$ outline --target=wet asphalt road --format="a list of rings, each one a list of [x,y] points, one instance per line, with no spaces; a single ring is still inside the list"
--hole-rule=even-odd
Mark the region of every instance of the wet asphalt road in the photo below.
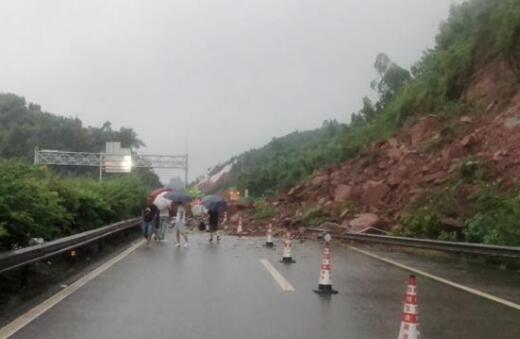
[[[157,244],[149,249],[142,247],[87,284],[15,334],[13,338],[182,338],[248,338],[255,339],[278,338],[397,338],[408,272],[338,246],[332,247],[332,280],[334,286],[340,293],[329,298],[320,297],[311,291],[317,287],[320,264],[321,245],[311,242],[294,245],[293,256],[297,263],[287,267],[279,262],[282,247],[271,250],[263,248],[263,239],[241,239],[226,237],[218,244],[208,244],[206,234],[191,235],[190,249],[175,249],[172,242]],[[520,312],[418,276],[418,289],[422,338],[520,338]],[[258,260],[266,257],[294,287],[295,292],[284,292]]]

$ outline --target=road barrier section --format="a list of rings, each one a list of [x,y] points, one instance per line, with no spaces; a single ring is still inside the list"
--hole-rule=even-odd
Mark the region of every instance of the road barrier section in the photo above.
[[[402,237],[379,235],[352,233],[345,233],[341,234],[333,234],[334,238],[346,241],[371,243],[378,244],[434,250],[444,252],[449,252],[459,254],[470,254],[494,257],[499,257],[520,258],[520,247],[492,245],[461,242],[444,241],[425,239]],[[321,232],[323,235],[329,231],[317,228],[310,228],[309,231]]]
[[[0,253],[0,274],[56,255],[68,251],[72,251],[82,246],[98,241],[102,240],[109,236],[141,225],[141,218],[134,218],[126,220],[95,229],[51,241],[38,245],[27,247],[12,251]]]

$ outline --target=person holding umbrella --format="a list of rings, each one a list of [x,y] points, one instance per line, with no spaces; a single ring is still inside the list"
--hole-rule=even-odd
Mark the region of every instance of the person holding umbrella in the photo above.
[[[227,208],[227,203],[223,198],[216,196],[209,195],[202,199],[202,203],[208,211],[208,221],[210,228],[210,237],[209,242],[212,243],[214,238],[214,233],[217,233],[217,241],[221,240],[220,239],[220,235],[218,233],[218,229],[219,217]]]
[[[176,207],[176,214],[174,227],[176,234],[177,244],[176,242],[176,247],[181,247],[181,234],[185,242],[184,247],[188,248],[188,238],[186,232],[186,210],[185,206],[191,202],[192,198],[184,192],[168,192],[163,197],[171,201],[172,207]]]
[[[218,233],[218,231],[219,215],[218,211],[208,210],[208,220],[210,236],[209,240],[210,244],[213,240],[214,233],[217,233],[216,237],[217,241],[220,241],[220,236]]]
[[[170,219],[169,212],[170,211],[172,202],[168,199],[164,198],[167,192],[162,192],[156,196],[153,202],[156,207],[158,208],[159,212],[159,222],[158,226],[155,230],[156,240],[160,241],[164,241],[165,237],[166,230]]]

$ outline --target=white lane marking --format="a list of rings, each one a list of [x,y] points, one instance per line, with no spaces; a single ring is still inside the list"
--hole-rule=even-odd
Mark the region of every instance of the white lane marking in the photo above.
[[[295,291],[293,287],[276,269],[267,259],[263,258],[261,259],[259,259],[259,260],[280,286],[283,291],[287,291],[290,292]]]
[[[391,259],[383,257],[373,253],[352,246],[348,246],[348,248],[373,258],[407,270],[453,287],[464,291],[484,298],[492,301],[515,309],[520,311],[520,305],[505,299],[468,287],[443,278],[433,275],[429,273],[400,263]]]
[[[8,338],[50,309],[68,296],[72,294],[87,283],[92,280],[124,258],[135,251],[139,247],[144,244],[145,240],[141,240],[107,262],[87,274],[49,298],[14,320],[2,328],[0,328],[0,338]]]

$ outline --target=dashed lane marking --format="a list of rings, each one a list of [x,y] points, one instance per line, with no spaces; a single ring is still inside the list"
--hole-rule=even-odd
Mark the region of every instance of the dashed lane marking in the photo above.
[[[373,258],[418,274],[427,277],[431,279],[453,287],[464,291],[481,297],[492,301],[512,308],[520,311],[520,305],[508,300],[500,298],[482,291],[477,290],[440,277],[434,275],[429,273],[400,263],[391,259],[384,257],[378,255],[358,248],[353,246],[349,246],[347,247],[355,251]]]
[[[291,284],[285,279],[267,259],[263,258],[258,260],[262,263],[262,264],[272,276],[274,279],[279,285],[283,291],[293,292],[295,290]]]
[[[130,247],[118,255],[87,274],[49,298],[14,320],[2,328],[0,328],[0,338],[8,338],[57,304],[64,299],[101,274],[133,252],[139,247],[144,244],[145,240],[141,240]]]

